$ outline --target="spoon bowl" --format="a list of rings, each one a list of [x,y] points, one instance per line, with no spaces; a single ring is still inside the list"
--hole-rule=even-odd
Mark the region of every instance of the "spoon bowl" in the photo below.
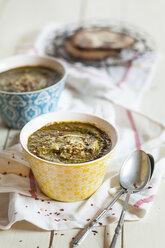
[[[128,190],[128,189],[132,191],[132,193],[137,192],[143,189],[150,179],[151,173],[151,162],[148,154],[141,150],[136,150],[124,163],[120,171],[120,183],[121,187]]]

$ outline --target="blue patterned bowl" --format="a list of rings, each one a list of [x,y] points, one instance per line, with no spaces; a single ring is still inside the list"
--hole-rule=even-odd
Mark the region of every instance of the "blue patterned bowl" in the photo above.
[[[18,55],[5,59],[0,62],[0,72],[2,72],[13,68],[25,66],[32,66],[39,65],[49,67],[58,71],[62,73],[62,77],[60,81],[56,82],[55,84],[43,89],[37,91],[27,92],[20,92],[22,93],[12,92],[0,91],[0,114],[2,119],[9,127],[17,129],[21,129],[26,123],[35,117],[48,112],[53,112],[57,110],[58,101],[66,81],[66,71],[64,67],[61,63],[54,59],[49,57],[44,57],[25,55]]]

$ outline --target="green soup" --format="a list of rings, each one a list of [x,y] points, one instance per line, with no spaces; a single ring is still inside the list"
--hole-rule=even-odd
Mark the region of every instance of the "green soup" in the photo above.
[[[0,73],[0,90],[10,92],[29,92],[39,90],[50,86],[54,84],[59,81],[62,77],[62,75],[57,71],[53,69],[47,67],[41,66],[28,66],[24,67],[20,67],[16,68],[3,72]]]
[[[95,160],[103,156],[108,153],[111,149],[111,141],[109,137],[106,133],[95,126],[88,123],[80,122],[55,122],[55,123],[44,126],[35,132],[29,137],[28,142],[28,147],[29,151],[40,158],[50,161],[54,162],[63,163],[82,163]]]

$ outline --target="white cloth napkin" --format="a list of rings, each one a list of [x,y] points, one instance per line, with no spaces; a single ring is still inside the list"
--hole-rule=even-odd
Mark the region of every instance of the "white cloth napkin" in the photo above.
[[[59,110],[81,111],[96,114],[106,119],[116,125],[120,134],[120,142],[112,158],[103,183],[99,189],[88,199],[77,202],[69,203],[65,203],[51,200],[41,193],[19,145],[14,146],[7,150],[0,152],[0,194],[1,203],[0,210],[3,216],[0,220],[0,229],[9,229],[15,221],[26,220],[46,230],[60,230],[78,227],[82,228],[112,200],[119,190],[119,170],[122,164],[132,151],[136,149],[141,149],[153,155],[156,163],[154,173],[150,182],[146,189],[140,193],[133,194],[130,200],[126,220],[139,220],[144,217],[149,210],[151,206],[160,183],[161,178],[164,172],[165,136],[165,130],[164,126],[142,115],[131,110],[137,108],[139,99],[152,74],[156,57],[156,53],[152,52],[149,57],[145,56],[132,64],[129,69],[128,75],[124,77],[122,83],[117,87],[114,78],[109,77],[103,70],[89,67],[85,67],[80,64],[72,66],[65,62],[69,76],[59,104]],[[104,225],[116,221],[121,212],[124,196],[112,207],[107,216],[100,221],[99,225]],[[35,45],[35,50],[39,54],[44,54],[44,49],[45,45],[43,37],[50,30],[46,28]],[[120,77],[127,68],[114,68],[114,74],[116,70],[122,71]]]

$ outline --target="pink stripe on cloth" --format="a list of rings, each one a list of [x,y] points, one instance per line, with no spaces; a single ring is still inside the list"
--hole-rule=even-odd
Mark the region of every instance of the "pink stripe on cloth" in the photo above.
[[[121,78],[116,84],[117,87],[120,87],[121,83],[123,83],[126,79],[129,73],[132,66],[132,64],[135,58],[136,59],[138,57],[139,53],[137,51],[132,58],[132,59],[128,64],[124,73]]]
[[[144,203],[148,203],[153,201],[154,199],[154,195],[152,195],[147,198],[142,199],[138,201],[134,204],[134,207],[138,208]]]
[[[136,147],[139,151],[141,148],[141,146],[138,132],[137,131],[134,120],[132,114],[130,110],[126,110],[129,120],[131,124],[132,128],[134,132],[136,145]]]
[[[30,185],[30,190],[29,191],[31,195],[31,197],[37,199],[36,191],[36,187],[35,180],[32,170],[30,169],[29,175]]]
[[[116,84],[117,87],[120,87],[121,83],[123,83],[126,79],[130,70],[132,65],[132,61],[130,62],[129,63],[123,75],[122,76],[122,77]]]

